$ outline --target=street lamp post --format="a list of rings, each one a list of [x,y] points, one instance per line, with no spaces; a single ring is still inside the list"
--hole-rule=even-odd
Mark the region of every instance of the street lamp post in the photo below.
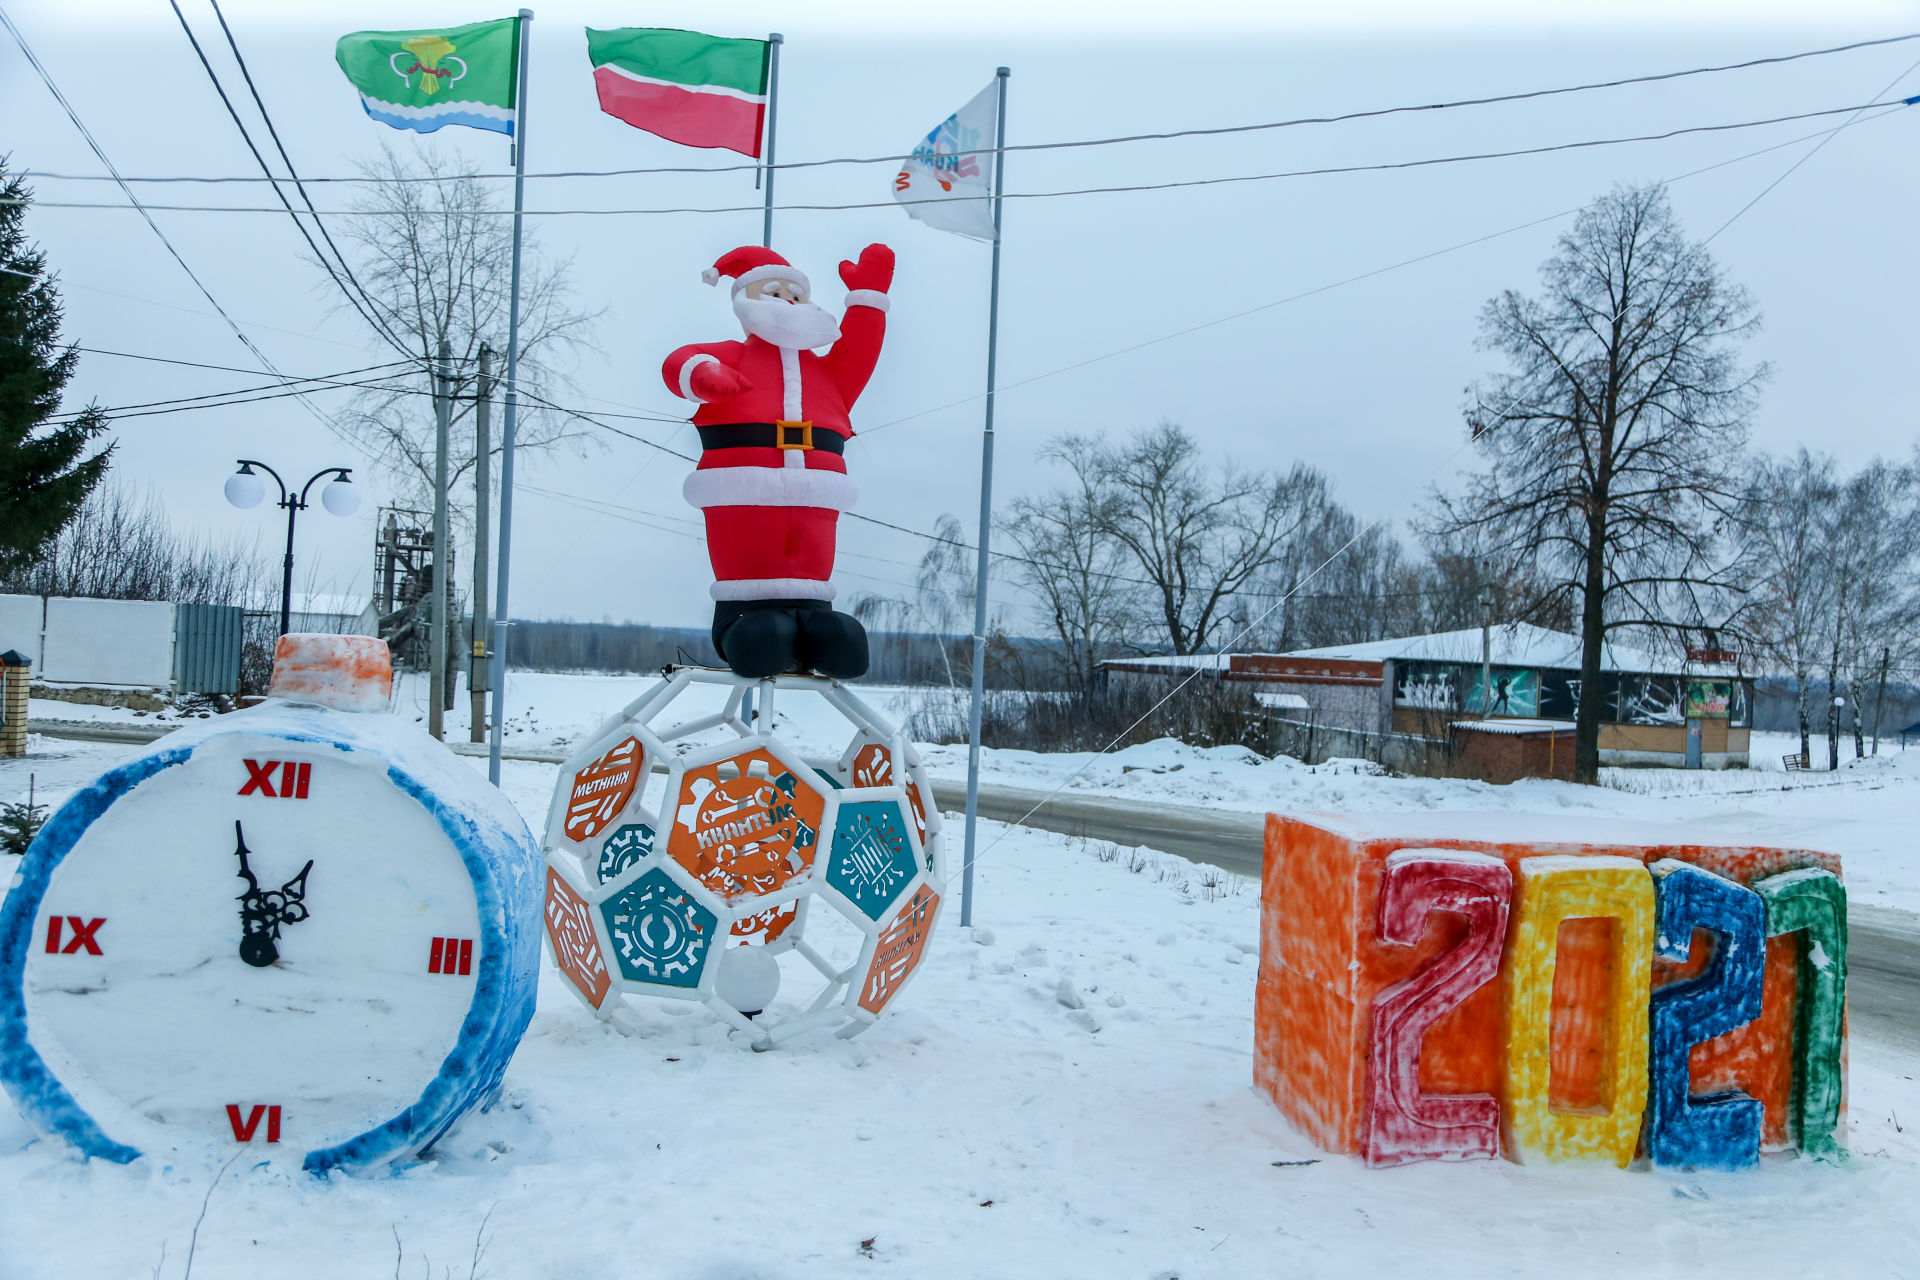
[[[273,477],[280,490],[279,506],[287,511],[287,533],[283,567],[283,588],[279,635],[286,635],[290,629],[290,602],[293,571],[293,547],[297,513],[307,507],[307,497],[314,483],[330,475],[338,477],[322,488],[321,501],[328,513],[343,517],[352,515],[359,507],[359,492],[350,482],[350,468],[338,467],[324,468],[309,479],[295,496],[279,475],[267,464],[254,460],[240,459],[238,471],[227,479],[225,490],[226,499],[237,508],[250,509],[258,505],[266,495],[264,484],[253,469],[257,467]]]

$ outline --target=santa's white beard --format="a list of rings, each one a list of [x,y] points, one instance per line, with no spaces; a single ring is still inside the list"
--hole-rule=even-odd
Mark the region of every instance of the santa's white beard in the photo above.
[[[768,298],[750,298],[744,292],[734,296],[732,303],[737,317],[747,333],[778,347],[788,349],[813,349],[831,344],[840,337],[838,322],[831,313],[813,303],[794,303]]]

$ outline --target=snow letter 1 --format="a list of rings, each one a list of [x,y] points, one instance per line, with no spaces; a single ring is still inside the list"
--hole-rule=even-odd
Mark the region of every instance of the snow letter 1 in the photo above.
[[[1647,1020],[1655,910],[1653,881],[1640,860],[1616,856],[1536,856],[1519,860],[1514,923],[1505,961],[1506,986],[1503,1010],[1506,1056],[1501,1122],[1509,1155],[1516,1160],[1602,1158],[1626,1168],[1636,1152],[1647,1093]],[[1592,1099],[1557,1109],[1553,1106],[1555,1021],[1563,1021],[1570,1039],[1593,1040],[1597,1073]],[[1561,925],[1599,924],[1610,935],[1604,949],[1568,946],[1567,964],[1559,964]],[[1569,993],[1556,1020],[1556,984]],[[1569,929],[1569,941],[1592,938],[1591,931]]]
[[[1690,1094],[1692,1046],[1745,1026],[1761,1013],[1765,965],[1766,908],[1758,894],[1711,871],[1669,858],[1651,865],[1657,897],[1658,955],[1678,963],[1690,960],[1696,929],[1713,933],[1712,954],[1700,975],[1662,987],[1651,995],[1651,1041],[1647,1147],[1656,1166],[1730,1170],[1758,1163],[1762,1121],[1762,1103],[1738,1090],[1695,1099]]]
[[[1792,1102],[1789,1111],[1789,1130],[1802,1151],[1820,1156],[1839,1153],[1837,1132],[1843,1091],[1844,1020],[1848,961],[1847,896],[1837,875],[1822,869],[1804,869],[1768,876],[1752,885],[1765,904],[1766,932],[1769,937],[1804,931],[1805,937],[1798,966],[1797,1003],[1794,1038]]]
[[[1504,861],[1489,854],[1428,849],[1406,849],[1389,854],[1383,869],[1377,907],[1376,934],[1382,942],[1411,946],[1420,943],[1433,913],[1446,912],[1466,917],[1466,935],[1405,979],[1380,992],[1372,1004],[1364,1152],[1368,1165],[1378,1167],[1429,1159],[1454,1160],[1493,1158],[1499,1151],[1499,1103],[1490,1094],[1424,1095],[1420,1083],[1421,1047],[1427,1029],[1498,973],[1512,890],[1512,875]]]

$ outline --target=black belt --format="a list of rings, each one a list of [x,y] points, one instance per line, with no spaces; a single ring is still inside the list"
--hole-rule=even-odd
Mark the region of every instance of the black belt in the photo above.
[[[703,450],[750,447],[792,449],[807,451],[817,450],[843,456],[846,438],[830,428],[815,429],[811,422],[783,422],[774,423],[738,423],[697,426]]]

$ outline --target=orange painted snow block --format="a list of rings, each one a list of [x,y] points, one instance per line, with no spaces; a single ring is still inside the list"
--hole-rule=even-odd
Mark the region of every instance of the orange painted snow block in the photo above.
[[[391,653],[387,642],[377,637],[324,634],[289,633],[277,639],[268,693],[269,697],[352,712],[384,712],[390,708],[392,681]]]
[[[1255,1009],[1255,1083],[1290,1120],[1328,1151],[1359,1153],[1368,1077],[1368,1020],[1379,991],[1420,971],[1462,940],[1464,918],[1436,911],[1420,943],[1401,947],[1375,938],[1380,875],[1389,854],[1404,848],[1471,850],[1499,856],[1516,874],[1521,858],[1573,854],[1632,858],[1644,864],[1666,857],[1698,865],[1741,883],[1804,866],[1840,872],[1837,856],[1804,848],[1733,845],[1683,827],[1571,816],[1416,812],[1374,815],[1268,815],[1263,872],[1260,980]],[[1600,1102],[1607,1058],[1605,1020],[1595,1016],[1612,984],[1615,951],[1609,923],[1576,918],[1560,927],[1553,971],[1549,1106],[1573,1110]],[[1693,1093],[1739,1087],[1764,1103],[1766,1145],[1786,1143],[1799,937],[1769,939],[1763,1014],[1746,1027],[1695,1048],[1691,1056]],[[1427,1030],[1420,1051],[1420,1084],[1427,1094],[1501,1092],[1508,1052],[1501,1024],[1505,974],[1475,991]],[[1683,968],[1655,961],[1652,986],[1683,977]]]

